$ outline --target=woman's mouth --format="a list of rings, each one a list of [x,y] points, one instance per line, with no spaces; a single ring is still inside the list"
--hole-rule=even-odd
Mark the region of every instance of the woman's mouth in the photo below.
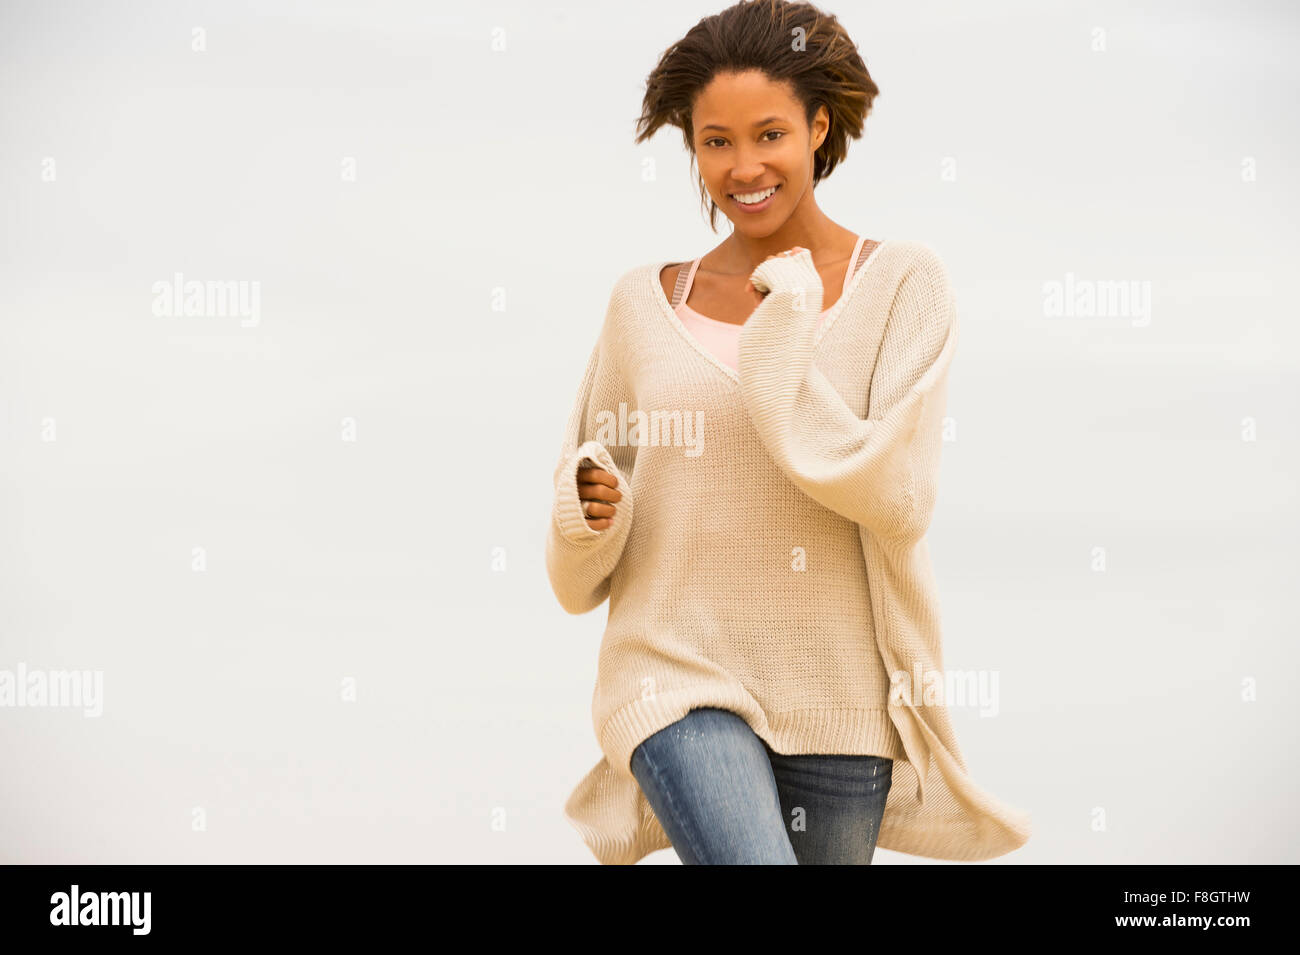
[[[780,184],[763,189],[750,192],[729,194],[729,197],[736,206],[745,212],[752,213],[763,211],[773,202],[775,195],[780,188]]]

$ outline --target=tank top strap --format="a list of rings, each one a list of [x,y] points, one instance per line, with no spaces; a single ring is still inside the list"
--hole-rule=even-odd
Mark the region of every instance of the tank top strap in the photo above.
[[[870,256],[880,243],[876,240],[867,239],[863,244],[858,257],[858,262],[856,267],[860,267]]]
[[[842,288],[841,295],[847,293],[849,285],[861,262],[864,249],[867,241],[864,236],[859,236],[855,245],[853,253],[850,259],[850,266],[846,271]]]
[[[671,306],[675,309],[680,306],[688,297],[695,273],[701,259],[697,258],[691,262],[688,270],[679,268]]]

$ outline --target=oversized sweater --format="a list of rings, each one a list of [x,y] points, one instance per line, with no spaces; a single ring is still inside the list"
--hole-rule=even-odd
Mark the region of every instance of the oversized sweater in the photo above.
[[[960,754],[943,696],[932,692],[942,667],[939,604],[925,536],[935,505],[948,375],[957,335],[955,302],[944,264],[927,244],[910,240],[883,240],[821,322],[822,284],[809,253],[767,259],[750,276],[765,297],[741,329],[738,369],[729,368],[690,336],[662,292],[659,262],[636,267],[617,278],[570,417],[554,475],[555,497],[546,547],[546,569],[557,600],[571,614],[587,613],[608,600],[608,617],[599,651],[591,715],[602,757],[566,800],[565,814],[600,863],[629,864],[671,844],[630,769],[638,744],[700,705],[730,709],[778,754],[874,754],[893,758],[893,781],[878,834],[878,847],[939,859],[982,860],[1017,849],[1029,838],[1030,818],[975,785]],[[579,465],[600,467],[616,476],[622,496],[611,527],[594,531],[584,520],[575,476]]]

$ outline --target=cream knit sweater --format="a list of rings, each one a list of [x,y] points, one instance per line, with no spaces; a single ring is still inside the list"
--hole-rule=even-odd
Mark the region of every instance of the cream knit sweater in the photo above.
[[[904,691],[918,677],[930,681],[942,669],[939,606],[925,535],[935,506],[948,373],[957,337],[956,308],[945,267],[929,245],[912,240],[886,240],[876,247],[818,328],[824,290],[809,253],[767,259],[751,275],[765,298],[742,328],[738,372],[719,361],[687,332],[664,295],[658,276],[666,261],[637,267],[617,279],[568,424],[558,465],[545,560],[551,585],[563,609],[580,615],[610,600],[593,701],[594,729],[603,756],[566,801],[565,814],[602,864],[630,864],[671,843],[630,771],[631,755],[641,742],[698,706],[719,706],[736,712],[778,753],[876,754],[894,758],[893,781],[878,837],[879,847],[935,858],[980,861],[1023,846],[1031,831],[1029,817],[978,788],[967,774],[943,699]],[[583,519],[574,472],[584,462],[615,474],[622,495],[612,527],[596,532]]]

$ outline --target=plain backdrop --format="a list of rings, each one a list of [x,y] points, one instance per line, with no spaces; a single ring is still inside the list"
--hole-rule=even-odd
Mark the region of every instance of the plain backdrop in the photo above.
[[[102,672],[103,716],[57,707],[0,708],[0,862],[594,862],[561,807],[599,755],[589,709],[606,608],[570,617],[551,595],[542,556],[562,431],[616,278],[637,265],[702,256],[728,233],[707,228],[677,129],[633,145],[645,77],[671,42],[726,3],[3,2],[0,27],[0,667]],[[998,714],[952,710],[960,745],[977,784],[1033,816],[1031,842],[996,863],[1272,863],[1297,861],[1297,491],[1300,333],[1291,285],[1297,259],[1297,8],[1288,2],[954,2],[825,4],[849,29],[882,93],[846,163],[816,190],[822,209],[859,235],[927,241],[948,265],[963,326],[948,399],[952,425],[929,542],[940,591],[946,665],[999,673]],[[176,275],[259,290],[258,318],[157,313],[154,286]],[[1044,288],[1068,281],[1149,289],[1150,317],[1048,314]],[[933,862],[881,849],[876,864]]]

